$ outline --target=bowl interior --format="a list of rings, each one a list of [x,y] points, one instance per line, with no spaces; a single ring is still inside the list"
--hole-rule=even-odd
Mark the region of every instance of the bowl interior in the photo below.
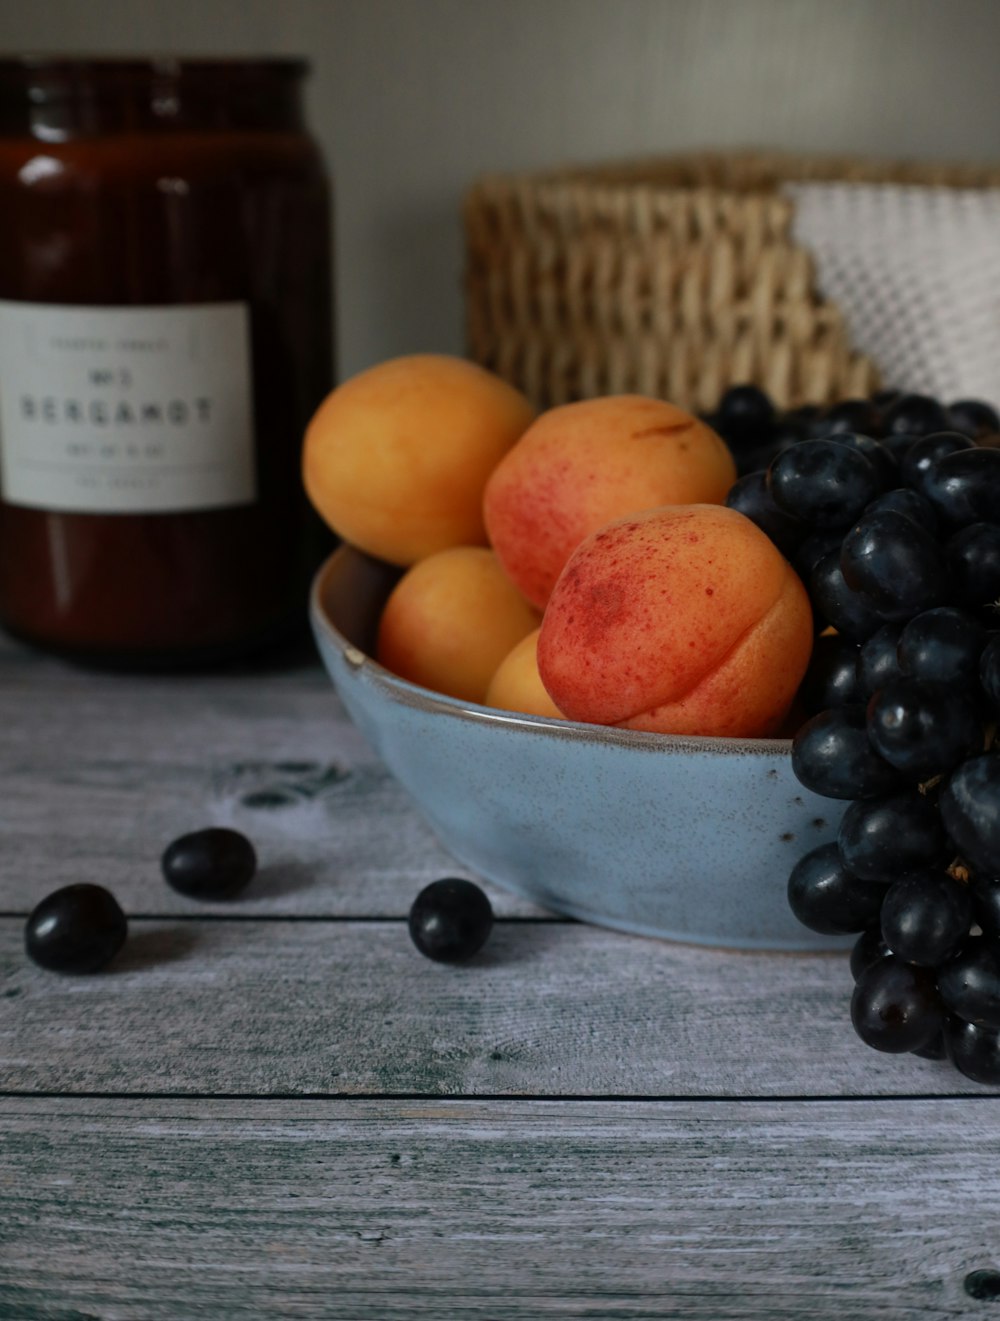
[[[353,547],[344,545],[332,554],[320,569],[313,587],[314,604],[328,624],[348,643],[370,658],[374,656],[379,619],[386,600],[402,574],[401,569],[371,557]]]

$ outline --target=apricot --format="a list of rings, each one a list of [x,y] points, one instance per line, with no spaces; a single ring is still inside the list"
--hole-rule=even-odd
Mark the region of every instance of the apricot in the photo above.
[[[487,544],[481,501],[488,475],[533,419],[534,409],[519,391],[478,365],[448,355],[420,354],[387,360],[345,381],[328,395],[310,421],[303,441],[302,472],[307,495],[322,518],[340,537],[376,557],[404,567],[449,546]]]
[[[598,398],[559,406],[541,414],[500,461],[485,487],[484,514],[489,539],[506,571],[527,598],[542,609],[567,559],[584,538],[604,524],[637,510],[671,504],[722,503],[737,476],[733,458],[723,440],[705,423],[670,403],[636,394]]]
[[[485,698],[485,705],[509,711],[555,718],[562,715],[544,687],[538,671],[537,658],[537,641],[541,629],[537,628],[517,643],[500,664],[489,685]]]
[[[524,600],[502,570],[492,551],[485,547],[467,546],[446,549],[420,560],[403,575],[391,593],[380,617],[376,648],[377,661],[398,676],[435,691],[467,701],[482,703],[496,669],[518,641],[539,626],[539,613]]]
[[[780,730],[811,658],[813,627],[809,598],[799,578],[766,535],[745,516],[724,506],[698,504],[663,507],[631,514],[590,535],[571,556],[548,602],[538,641],[538,665],[544,685],[560,710],[570,719],[666,733],[742,737],[772,737]]]

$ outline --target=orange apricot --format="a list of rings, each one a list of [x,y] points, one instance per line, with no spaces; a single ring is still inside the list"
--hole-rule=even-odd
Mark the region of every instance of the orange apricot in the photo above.
[[[562,715],[546,690],[539,675],[537,663],[537,642],[540,630],[536,628],[519,642],[503,660],[492,678],[485,697],[485,705],[509,711],[560,719]]]
[[[504,567],[525,596],[542,609],[567,559],[584,538],[604,524],[634,511],[669,504],[722,503],[736,478],[735,463],[726,445],[707,424],[669,402],[637,395],[618,395],[561,405],[541,414],[499,462],[485,487],[484,514],[489,539]]]
[[[538,641],[538,666],[545,687],[560,710],[571,719],[666,733],[742,737],[772,737],[780,730],[810,660],[813,636],[812,609],[801,581],[764,533],[745,516],[721,505],[665,506],[632,514],[593,533],[573,553],[548,601]]]
[[[303,445],[302,470],[306,492],[321,517],[344,540],[381,559],[404,567],[448,546],[487,544],[482,508],[483,489],[491,471],[534,418],[534,409],[519,391],[485,369],[460,358],[435,354],[418,354],[387,360],[345,381],[328,395],[309,422]]]
[[[539,626],[539,615],[511,583],[488,547],[452,547],[420,560],[405,573],[390,594],[380,618],[376,649],[378,663],[406,680],[441,693],[480,704],[498,667],[517,642]]]

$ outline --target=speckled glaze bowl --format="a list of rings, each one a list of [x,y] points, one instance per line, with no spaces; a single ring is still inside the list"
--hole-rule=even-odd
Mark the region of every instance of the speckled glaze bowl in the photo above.
[[[447,849],[469,870],[556,912],[620,930],[705,945],[744,949],[807,950],[846,948],[853,938],[818,936],[802,926],[787,907],[787,877],[800,854],[834,838],[842,805],[809,793],[792,775],[789,741],[673,737],[508,713],[451,699],[399,679],[371,659],[378,616],[400,571],[341,546],[315,576],[311,602],[311,623],[324,664],[348,713]]]

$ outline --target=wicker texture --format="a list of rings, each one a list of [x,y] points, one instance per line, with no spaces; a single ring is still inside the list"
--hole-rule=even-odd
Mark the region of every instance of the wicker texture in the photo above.
[[[880,384],[877,365],[853,347],[841,309],[817,292],[811,253],[792,239],[793,202],[780,191],[782,183],[813,181],[893,182],[936,187],[997,187],[1000,170],[987,167],[748,154],[700,154],[601,168],[484,178],[468,191],[465,202],[467,348],[471,357],[524,390],[539,409],[594,395],[631,392],[663,397],[690,409],[710,410],[731,383],[758,383],[784,408],[868,394]]]

